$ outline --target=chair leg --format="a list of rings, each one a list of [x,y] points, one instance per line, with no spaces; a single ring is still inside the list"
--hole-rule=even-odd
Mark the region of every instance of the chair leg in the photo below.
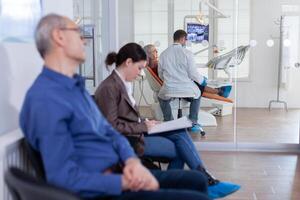
[[[161,162],[158,161],[159,169],[162,170]]]
[[[178,99],[179,101],[178,113],[177,118],[181,118],[182,117],[182,113],[181,102],[181,98]]]

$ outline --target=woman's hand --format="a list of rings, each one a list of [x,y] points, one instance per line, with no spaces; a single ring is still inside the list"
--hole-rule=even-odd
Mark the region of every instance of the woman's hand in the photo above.
[[[156,125],[160,123],[159,121],[153,120],[147,120],[146,118],[145,123],[147,127],[148,132],[150,129],[151,131],[151,127],[152,128]]]

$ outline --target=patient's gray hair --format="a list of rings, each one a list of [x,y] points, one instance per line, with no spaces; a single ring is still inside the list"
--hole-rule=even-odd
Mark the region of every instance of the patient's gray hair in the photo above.
[[[149,45],[144,46],[144,51],[145,51],[148,58],[149,59],[152,53],[151,51],[154,47],[155,49],[155,46],[151,44],[147,44]]]
[[[35,31],[35,40],[36,46],[42,58],[44,58],[45,54],[51,49],[51,40],[52,36],[51,35],[53,30],[57,28],[63,28],[67,26],[66,18],[63,16],[55,14],[49,14],[40,19]]]

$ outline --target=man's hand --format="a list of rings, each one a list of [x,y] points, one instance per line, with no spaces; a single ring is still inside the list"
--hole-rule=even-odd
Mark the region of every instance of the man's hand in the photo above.
[[[121,178],[123,179],[121,179],[122,183],[122,190],[125,191],[130,189],[129,181],[130,182],[123,174]]]
[[[140,190],[156,190],[160,187],[157,181],[153,175],[141,164],[139,160],[134,158],[131,158],[126,161],[125,166],[123,171],[122,182],[122,186],[123,190],[139,191]]]

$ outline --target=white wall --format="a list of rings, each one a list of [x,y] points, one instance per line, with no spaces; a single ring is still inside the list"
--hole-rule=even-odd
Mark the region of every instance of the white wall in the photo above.
[[[125,44],[129,42],[133,42],[135,41],[134,34],[134,0],[120,0],[119,3],[119,46],[121,47]],[[134,82],[134,96],[137,102],[138,103],[139,103],[141,92],[140,94],[140,89],[139,84],[142,84],[144,89],[144,93],[148,103],[153,103],[152,92],[149,85],[145,79],[144,81],[139,83],[138,81]],[[141,101],[141,105],[147,105],[144,99],[142,97]],[[144,25],[147,26],[147,24]]]
[[[70,18],[73,18],[73,0],[66,0],[62,1],[58,0],[42,0],[43,4],[44,14],[53,13],[51,12],[67,16]]]
[[[133,0],[120,0],[119,3],[119,27],[119,47],[121,47],[125,44],[129,42],[133,42],[134,40],[134,26],[133,7]]]
[[[102,26],[102,34],[101,32],[102,40],[102,58],[103,62],[101,63],[102,65],[103,66],[99,68],[99,75],[100,73],[99,81],[101,81],[105,79],[109,74],[104,64],[104,61],[108,53],[112,51],[118,51],[119,47],[119,33],[120,35],[119,26],[119,18],[118,13],[119,15],[119,9],[123,9],[119,7],[119,3],[122,3],[122,1],[116,0],[103,0],[103,9],[102,7],[103,12],[102,16],[103,18],[101,26]]]
[[[26,91],[33,81],[41,69],[43,63],[37,52],[34,43],[0,43],[0,64],[1,68],[0,79],[0,134],[3,134],[18,128],[18,116],[24,97]],[[68,16],[72,18],[73,14],[73,0],[67,0],[63,1],[57,0],[44,0],[43,3],[44,14],[55,12],[56,13]]]
[[[130,42],[134,42],[134,11],[133,0],[120,0],[119,3],[119,35],[119,47],[121,47],[127,43]],[[143,83],[145,94],[146,97],[148,102],[153,103],[152,94],[150,87],[147,82],[148,81],[144,81]],[[140,94],[139,84],[137,80],[134,84],[134,97],[139,104]],[[143,98],[141,101],[141,105],[146,105],[146,104]]]
[[[0,95],[1,99],[0,100],[0,134],[8,132],[18,128],[18,116],[25,92],[39,71],[42,65],[42,62],[37,53],[33,44],[29,44],[7,43],[0,43],[0,64],[1,68],[0,79],[1,90]]]

